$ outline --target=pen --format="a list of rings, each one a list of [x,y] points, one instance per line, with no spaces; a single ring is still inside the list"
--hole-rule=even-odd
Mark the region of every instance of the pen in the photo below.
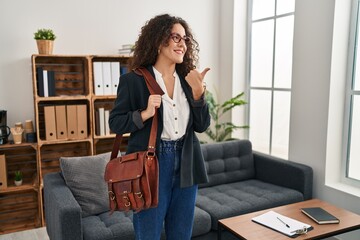
[[[281,222],[288,228],[290,228],[290,226],[278,217],[276,218]]]

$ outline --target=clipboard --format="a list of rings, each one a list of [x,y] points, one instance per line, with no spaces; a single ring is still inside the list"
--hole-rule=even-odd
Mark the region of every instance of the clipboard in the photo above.
[[[299,236],[301,232],[305,233],[313,229],[314,228],[310,225],[299,221],[285,216],[280,214],[273,211],[269,211],[253,218],[252,217],[252,221],[281,233],[286,235],[292,238]]]

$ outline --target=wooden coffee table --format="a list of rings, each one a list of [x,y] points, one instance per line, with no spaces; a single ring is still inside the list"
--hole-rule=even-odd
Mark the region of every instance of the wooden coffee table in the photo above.
[[[283,215],[311,225],[314,229],[310,231],[305,235],[300,235],[295,239],[320,239],[351,231],[353,230],[360,229],[360,215],[348,211],[337,207],[318,199],[314,199],[306,201],[269,209],[220,220],[218,223],[218,240],[221,240],[221,235],[223,230],[226,230],[230,232],[240,239],[251,240],[287,240],[291,239],[290,237],[251,221],[251,219],[268,211],[271,210]],[[319,225],[301,212],[300,208],[304,208],[307,207],[321,207],[341,220],[339,224],[333,224]]]

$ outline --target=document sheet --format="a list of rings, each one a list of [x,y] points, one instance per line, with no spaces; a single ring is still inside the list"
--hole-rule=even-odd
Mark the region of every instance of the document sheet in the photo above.
[[[268,227],[286,235],[296,237],[297,233],[298,234],[297,230],[301,230],[305,228],[308,230],[312,230],[312,226],[310,225],[282,215],[273,211],[270,211],[256,217],[252,218],[252,221]]]

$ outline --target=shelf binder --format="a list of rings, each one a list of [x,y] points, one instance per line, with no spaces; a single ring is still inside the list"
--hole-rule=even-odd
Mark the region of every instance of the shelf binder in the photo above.
[[[56,122],[56,127],[57,139],[63,139],[61,140],[67,139],[67,125],[66,110],[66,106],[64,105],[58,105],[60,106],[55,106]]]
[[[44,107],[45,125],[45,130],[46,140],[50,140],[49,141],[58,139],[57,138],[56,131],[56,122],[55,111],[55,107],[53,106],[46,106]]]
[[[94,81],[94,87],[95,95],[104,95],[103,82],[102,64],[102,62],[93,62]]]
[[[108,135],[112,134],[110,132],[110,128],[108,122],[109,120],[110,110],[105,110],[104,113],[104,119],[105,131],[105,135]]]
[[[67,125],[67,134],[69,139],[77,139],[78,137],[77,117],[77,106],[75,105],[67,105],[66,107]]]
[[[51,96],[56,96],[56,92],[55,79],[55,72],[53,71],[47,71],[48,85],[48,95]]]
[[[87,116],[87,106],[85,105],[77,105],[77,123],[78,135],[78,139],[85,139],[88,137],[88,133]]]
[[[98,109],[99,119],[99,124],[100,134],[98,135],[103,136],[105,135],[105,110],[104,108],[100,108]]]
[[[103,83],[104,95],[112,95],[112,87],[111,70],[111,66],[110,62],[102,62],[102,67],[103,79]]]
[[[117,95],[117,90],[120,78],[120,62],[111,62],[111,72],[112,90],[112,95]]]
[[[44,97],[44,87],[43,72],[43,68],[41,67],[37,67],[36,70],[37,80],[38,96],[40,97]]]
[[[43,83],[44,93],[44,97],[49,97],[48,76],[48,72],[47,70],[43,70]]]
[[[0,155],[0,190],[6,189],[7,187],[7,175],[6,162],[5,155]]]
[[[127,66],[121,66],[120,69],[120,73],[121,75],[125,74],[129,72],[129,70]]]
[[[99,112],[97,108],[95,111],[95,134],[96,136],[100,136],[100,131],[99,116]]]
[[[37,67],[36,70],[37,80],[38,96],[43,97],[56,96],[55,76],[55,72],[53,71],[43,70],[43,68],[41,67]]]

